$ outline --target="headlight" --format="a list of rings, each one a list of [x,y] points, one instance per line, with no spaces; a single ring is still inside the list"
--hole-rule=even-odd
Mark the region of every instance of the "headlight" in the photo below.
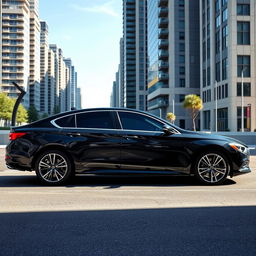
[[[229,143],[229,144],[233,149],[242,153],[246,153],[247,152],[247,148],[244,146],[240,144],[236,143]]]

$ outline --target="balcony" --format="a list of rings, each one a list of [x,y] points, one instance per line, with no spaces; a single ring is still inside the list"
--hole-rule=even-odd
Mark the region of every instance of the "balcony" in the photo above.
[[[149,102],[148,106],[153,109],[154,108],[160,108],[167,107],[169,104],[168,96],[161,96],[156,98],[155,98],[149,101]]]
[[[158,48],[161,49],[167,49],[169,44],[168,39],[163,39],[159,40],[158,44]]]
[[[168,59],[168,57],[169,55],[167,50],[160,50],[159,53],[159,58],[160,60],[164,59]]]
[[[169,67],[169,63],[166,61],[160,61],[159,64],[159,70],[167,70]]]
[[[158,27],[161,28],[167,28],[168,26],[169,21],[168,18],[160,18],[158,22]]]
[[[128,32],[135,32],[135,27],[127,27],[126,30]]]
[[[160,7],[159,10],[159,17],[167,17],[168,15],[168,7]]]
[[[158,0],[158,7],[164,7],[168,6],[168,0]]]
[[[159,72],[158,78],[159,76],[159,81],[164,81],[169,79],[169,77],[168,73],[163,72]]]
[[[160,30],[159,28],[158,37],[160,39],[167,39],[168,38],[169,30],[166,28],[161,28]]]

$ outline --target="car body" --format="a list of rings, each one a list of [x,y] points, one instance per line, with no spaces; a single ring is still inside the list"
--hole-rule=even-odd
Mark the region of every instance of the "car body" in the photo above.
[[[177,174],[194,175],[205,184],[219,184],[224,182],[227,177],[250,172],[249,163],[249,148],[241,142],[227,137],[195,132],[184,130],[171,124],[164,120],[148,113],[131,109],[113,108],[101,108],[99,109],[86,109],[67,112],[63,113],[23,126],[12,128],[10,135],[10,142],[6,149],[6,163],[8,167],[13,169],[35,171],[39,179],[45,184],[55,185],[64,183],[74,174],[85,174],[89,173],[100,174],[159,174],[164,175]]]

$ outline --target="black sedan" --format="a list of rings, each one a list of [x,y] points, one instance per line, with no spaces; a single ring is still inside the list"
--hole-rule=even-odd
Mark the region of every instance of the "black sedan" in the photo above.
[[[240,142],[230,138],[188,131],[172,125],[164,120],[144,112],[128,109],[104,108],[102,109],[88,109],[63,113],[23,126],[12,128],[10,135],[10,142],[6,149],[6,163],[9,168],[21,170],[35,171],[40,181],[48,185],[57,185],[66,183],[74,174],[85,174],[89,173],[100,174],[153,174],[164,175],[177,174],[195,175],[203,184],[222,184],[227,177],[250,172],[249,163],[249,151],[247,146]]]

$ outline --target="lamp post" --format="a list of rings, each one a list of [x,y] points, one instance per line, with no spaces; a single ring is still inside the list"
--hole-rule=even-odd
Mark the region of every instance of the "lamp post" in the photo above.
[[[244,67],[241,72],[241,132],[244,132],[244,72],[246,69],[246,67]]]
[[[218,131],[217,120],[217,81],[215,81],[215,120],[216,120],[215,124],[215,128],[216,132]]]

